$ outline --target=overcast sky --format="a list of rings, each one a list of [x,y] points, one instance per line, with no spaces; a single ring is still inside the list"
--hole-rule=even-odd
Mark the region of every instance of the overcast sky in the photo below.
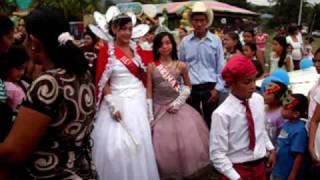
[[[269,5],[268,0],[249,0],[247,1],[258,5]],[[319,0],[306,0],[311,3],[319,2]]]

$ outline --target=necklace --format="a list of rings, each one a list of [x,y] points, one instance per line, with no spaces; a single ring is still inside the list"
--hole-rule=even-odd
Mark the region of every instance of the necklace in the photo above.
[[[166,64],[166,65],[162,63],[164,67],[168,68],[172,66],[173,62],[171,61],[170,63]]]

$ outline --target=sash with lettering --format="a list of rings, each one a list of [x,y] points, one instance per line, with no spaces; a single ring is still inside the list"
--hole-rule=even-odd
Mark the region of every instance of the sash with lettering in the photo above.
[[[115,55],[116,59],[118,59],[129,71],[131,73],[137,78],[142,81],[145,86],[145,76],[143,76],[144,73],[142,68],[138,67],[133,61],[133,60],[127,57],[119,47],[115,46]]]
[[[156,67],[159,71],[162,77],[170,84],[172,88],[178,92],[179,92],[180,88],[180,84],[179,83],[173,75],[172,77],[172,75],[160,62],[160,60],[159,60],[155,62],[156,66]]]

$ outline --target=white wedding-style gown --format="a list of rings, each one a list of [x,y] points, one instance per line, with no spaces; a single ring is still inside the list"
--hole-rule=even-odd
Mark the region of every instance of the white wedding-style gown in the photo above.
[[[118,60],[116,60],[113,54],[112,46],[109,45],[109,58],[107,68],[103,74],[99,84],[101,90],[104,83],[110,80],[111,93],[117,108],[121,112],[122,122],[120,123],[111,118],[111,113],[104,100],[101,101],[100,107],[97,113],[95,125],[92,133],[93,143],[93,159],[97,169],[98,175],[100,180],[159,180],[159,176],[152,143],[151,131],[148,119],[147,112],[146,91],[142,82],[129,72],[127,68]],[[136,61],[141,59],[138,57],[134,57]]]

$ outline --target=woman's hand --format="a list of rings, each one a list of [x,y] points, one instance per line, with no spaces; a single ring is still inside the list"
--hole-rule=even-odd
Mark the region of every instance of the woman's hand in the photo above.
[[[176,108],[173,107],[175,106],[170,106],[167,110],[167,112],[172,113],[172,114],[177,112],[179,110]]]

